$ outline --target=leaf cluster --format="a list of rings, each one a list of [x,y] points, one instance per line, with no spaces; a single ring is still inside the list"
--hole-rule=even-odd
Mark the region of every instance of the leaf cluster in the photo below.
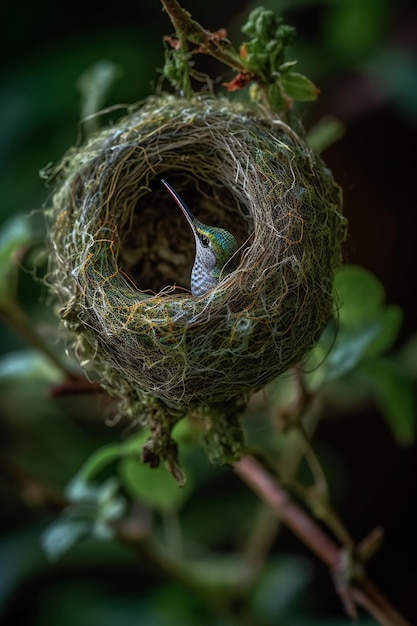
[[[337,318],[327,327],[312,353],[306,367],[310,372],[308,379],[312,389],[321,389],[325,386],[334,385],[343,403],[349,398],[358,401],[370,394],[374,397],[399,443],[408,444],[413,442],[416,428],[415,417],[416,401],[412,378],[409,371],[392,352],[402,321],[402,311],[397,305],[385,304],[384,288],[378,279],[366,270],[358,266],[345,266],[335,275],[335,293],[338,304]]]
[[[277,111],[286,109],[289,100],[310,101],[317,99],[318,90],[312,82],[305,76],[292,70],[298,61],[286,61],[287,50],[294,42],[296,35],[295,29],[283,23],[282,18],[277,17],[273,11],[258,7],[252,11],[242,31],[251,38],[241,46],[241,56],[245,65],[249,71],[255,75],[261,84],[266,85],[268,98],[273,109]]]

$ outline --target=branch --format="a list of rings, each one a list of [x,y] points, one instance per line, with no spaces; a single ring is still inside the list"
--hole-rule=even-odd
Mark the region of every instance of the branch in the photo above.
[[[292,501],[287,493],[271,475],[252,456],[246,456],[233,465],[235,472],[273,511],[278,518],[324,563],[328,566],[336,583],[336,587],[345,609],[349,616],[353,618],[357,617],[356,607],[360,606],[365,609],[383,626],[412,626],[385,597],[382,593],[367,576],[361,573],[361,562],[357,563],[360,575],[353,573],[351,580],[344,578],[349,573],[345,564],[346,558],[346,552],[342,549],[296,504]]]
[[[238,54],[228,40],[221,34],[211,32],[203,28],[199,23],[192,19],[190,14],[181,7],[177,0],[161,0],[162,4],[170,19],[180,40],[185,40],[197,46],[199,52],[203,52],[215,58],[221,62],[242,73],[248,73],[247,69],[241,61]]]
[[[356,605],[364,608],[383,626],[411,626],[368,577],[364,575],[352,581],[351,585],[343,579],[346,552],[340,549],[303,510],[295,504],[281,487],[253,457],[246,456],[234,465],[235,471],[269,507],[282,522],[313,552],[328,566],[336,582],[337,590],[350,617],[356,617]],[[0,473],[19,488],[22,496],[30,506],[41,507],[56,511],[64,509],[68,503],[65,497],[50,488],[18,466],[3,452],[0,456]],[[138,535],[137,521],[133,526],[125,520],[120,523],[117,533],[118,539],[137,550],[140,544],[140,552],[170,575],[199,590],[202,595],[206,595],[205,591],[197,581],[192,582],[188,568],[178,561],[167,562],[167,555],[160,557],[147,541],[148,532],[142,528]],[[211,599],[213,594],[206,590]]]
[[[101,387],[99,383],[90,381],[86,378],[82,376],[77,377],[74,373],[73,378],[62,383],[58,383],[51,386],[50,393],[51,398],[55,398],[76,395],[102,394],[106,393],[103,387]]]

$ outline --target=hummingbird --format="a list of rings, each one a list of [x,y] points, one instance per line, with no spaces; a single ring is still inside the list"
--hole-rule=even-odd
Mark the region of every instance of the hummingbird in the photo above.
[[[182,211],[188,222],[193,232],[195,240],[196,250],[195,258],[191,274],[191,294],[194,296],[203,296],[211,289],[218,285],[221,273],[224,267],[236,251],[238,247],[235,237],[228,231],[223,228],[208,226],[199,221],[193,214],[186,204],[169,183],[165,179],[161,179],[162,183],[166,188]]]

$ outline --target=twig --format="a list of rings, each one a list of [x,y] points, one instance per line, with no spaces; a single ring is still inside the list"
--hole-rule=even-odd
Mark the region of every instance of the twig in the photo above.
[[[52,385],[49,392],[51,397],[54,398],[83,394],[106,394],[105,390],[96,382],[90,382],[87,378],[80,376],[76,378],[75,377],[62,383]]]
[[[352,595],[358,605],[364,608],[378,620],[382,626],[411,626],[409,622],[398,612],[369,578],[365,577],[361,582],[361,585],[352,589]]]
[[[258,511],[249,533],[246,541],[243,547],[243,551],[247,560],[251,565],[253,571],[259,571],[267,559],[272,545],[276,538],[280,525],[280,521],[271,509],[264,502],[260,502]]]
[[[330,571],[337,580],[341,572],[345,554],[320,528],[317,524],[292,501],[288,495],[254,458],[246,456],[234,465],[235,472],[256,492],[282,522],[329,567]],[[355,617],[354,607],[359,606],[367,610],[383,626],[412,626],[387,599],[368,577],[364,575],[350,584],[339,584],[337,588],[349,616]],[[194,579],[195,575],[188,568],[186,564],[159,552],[147,539],[143,529],[137,537],[138,526],[134,524],[135,531],[132,536],[132,528],[123,519],[117,530],[117,535],[120,540],[149,559],[171,576],[196,590],[212,602],[218,596],[210,589],[205,589],[201,582]],[[65,497],[46,486],[41,481],[18,466],[2,452],[0,456],[0,473],[19,488],[23,497],[30,506],[46,508],[59,512],[66,507],[68,503]],[[224,608],[223,599],[220,604]]]
[[[310,391],[306,383],[301,364],[293,367],[295,389],[296,393],[294,400],[286,407],[282,408],[278,411],[278,419],[284,426],[284,430],[291,430],[294,435],[298,435],[302,449],[302,454],[309,467],[314,483],[310,486],[305,486],[299,483],[293,476],[295,472],[295,466],[298,465],[297,456],[292,448],[290,456],[293,470],[289,473],[283,471],[281,463],[277,465],[278,474],[281,478],[281,483],[288,487],[303,499],[304,503],[309,506],[316,518],[324,522],[334,535],[344,546],[348,550],[352,550],[354,543],[347,530],[330,505],[330,494],[326,476],[318,458],[310,442],[306,429],[303,424],[303,420],[307,417],[313,403],[316,398],[316,394]]]
[[[228,40],[219,34],[213,33],[203,28],[199,23],[192,19],[190,14],[180,6],[177,0],[160,0],[171,21],[180,40],[185,40],[199,47],[196,51],[206,53],[239,72],[248,73],[247,69],[241,61],[238,54]]]
[[[343,581],[343,567],[346,554],[301,508],[292,501],[287,493],[279,484],[253,457],[246,456],[234,464],[234,469],[237,474],[261,499],[265,501],[283,523],[324,563],[328,566],[335,580],[340,581],[336,587],[345,609],[350,617],[356,618],[356,605],[364,608],[384,626],[412,626],[385,597],[382,593],[367,576],[363,575],[356,578],[354,574],[351,581]]]
[[[297,428],[297,431],[301,436],[304,448],[304,457],[309,466],[315,482],[314,486],[305,487],[294,480],[290,481],[290,486],[302,495],[302,496],[311,509],[315,517],[323,521],[341,543],[349,550],[353,549],[354,545],[354,541],[332,507],[329,500],[330,496],[327,480],[322,467],[303,427],[300,423]]]
[[[302,511],[290,498],[288,494],[253,457],[246,456],[234,464],[234,470],[272,509],[277,516],[332,570],[336,570],[340,562],[340,552],[338,548],[318,526],[315,522]]]

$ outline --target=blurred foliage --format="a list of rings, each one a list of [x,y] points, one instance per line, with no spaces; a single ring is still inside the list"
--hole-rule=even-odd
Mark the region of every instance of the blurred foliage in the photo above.
[[[401,310],[395,305],[384,305],[384,290],[382,285],[372,274],[357,266],[346,266],[335,274],[335,290],[340,306],[338,319],[335,324],[330,324],[313,350],[306,367],[310,372],[308,379],[313,388],[337,380],[342,381],[348,395],[351,389],[360,390],[361,394],[373,392],[399,443],[410,443],[414,441],[416,422],[416,401],[413,378],[404,366],[384,355],[393,345],[397,337],[402,319]],[[340,385],[337,392],[342,393]]]
[[[147,626],[257,624],[288,624],[294,626],[346,624],[329,583],[319,584],[323,571],[288,536],[228,469],[209,465],[199,443],[200,434],[195,424],[182,424],[176,435],[189,482],[180,491],[164,467],[151,471],[138,460],[146,437],[124,422],[105,423],[115,412],[100,395],[53,395],[65,378],[66,362],[61,337],[44,288],[32,277],[45,271],[39,211],[49,194],[37,173],[100,125],[125,112],[125,106],[144,97],[160,79],[163,60],[162,35],[173,31],[157,0],[147,0],[140,7],[121,3],[117,9],[85,4],[68,9],[66,19],[57,19],[56,8],[46,4],[24,10],[17,4],[10,7],[10,27],[1,42],[9,65],[3,75],[0,102],[2,125],[0,184],[2,230],[0,236],[0,438],[0,511],[0,614],[4,624],[95,626],[143,624]],[[320,417],[344,430],[343,419],[375,406],[399,446],[412,445],[416,427],[417,334],[398,344],[402,313],[396,305],[387,303],[383,284],[358,265],[349,265],[335,276],[339,318],[326,330],[304,367],[308,390],[320,394],[320,403],[307,414],[306,429],[312,433]],[[262,4],[295,25],[299,34],[290,56],[325,94],[335,85],[348,98],[365,100],[369,91],[376,106],[388,102],[414,123],[417,116],[417,59],[401,38],[411,3],[386,0],[269,0]],[[304,480],[310,473],[295,431],[279,432],[274,417],[294,399],[296,380],[289,374],[270,386],[264,398],[254,400],[245,422],[249,444],[272,450],[282,471]],[[220,9],[195,0],[185,5],[201,23],[214,30],[223,25],[238,33],[254,3],[232,2]],[[323,440],[317,445],[337,504],[348,494],[346,461]],[[310,129],[310,143],[322,151],[342,134],[348,119]],[[358,96],[348,90],[353,73],[365,78],[368,90]],[[132,522],[131,546],[118,540],[117,524]],[[369,439],[369,457],[375,460],[374,433],[363,427],[363,438]],[[81,122],[101,107],[109,107],[107,114]],[[369,626],[375,622],[362,618],[357,626]],[[409,590],[417,583],[409,573]],[[377,510],[371,523],[380,522]],[[349,500],[348,512],[356,503]]]

